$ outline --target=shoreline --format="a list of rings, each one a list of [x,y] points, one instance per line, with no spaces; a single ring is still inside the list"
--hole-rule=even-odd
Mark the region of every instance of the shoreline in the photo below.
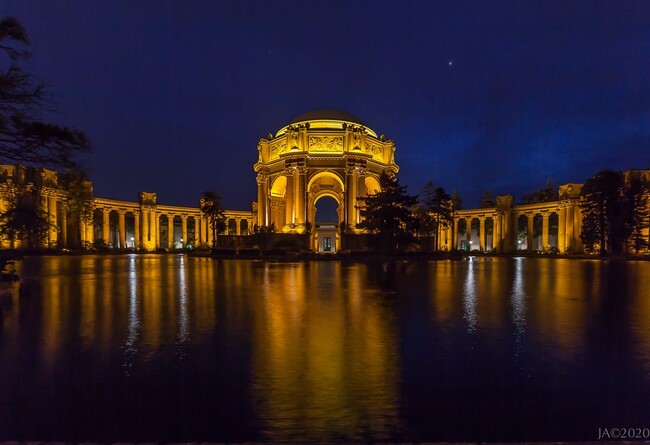
[[[446,260],[464,260],[470,258],[539,258],[585,260],[620,261],[650,261],[650,255],[617,257],[581,254],[544,254],[523,252],[509,253],[467,252],[462,251],[422,252],[384,252],[356,251],[341,251],[334,253],[321,253],[302,251],[274,251],[264,252],[248,250],[242,252],[229,249],[219,249],[215,254],[207,249],[160,251],[135,251],[131,249],[118,250],[98,251],[40,249],[30,251],[26,250],[4,251],[5,254],[15,254],[19,256],[74,256],[97,255],[101,256],[138,255],[177,255],[181,254],[198,258],[211,258],[217,260],[257,260],[278,262],[315,261],[345,261],[364,262],[387,261],[423,261]]]

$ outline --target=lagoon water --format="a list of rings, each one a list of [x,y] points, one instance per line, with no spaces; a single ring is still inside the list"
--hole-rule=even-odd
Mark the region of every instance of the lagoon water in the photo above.
[[[475,258],[459,261],[372,263],[313,262],[283,263],[241,260],[219,261],[175,255],[27,257],[20,267],[24,278],[20,295],[0,298],[0,440],[131,441],[340,441],[597,440],[599,428],[650,428],[650,262],[617,262],[539,258]]]

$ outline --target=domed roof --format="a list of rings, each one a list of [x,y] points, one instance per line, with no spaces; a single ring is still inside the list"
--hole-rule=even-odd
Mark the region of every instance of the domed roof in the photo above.
[[[373,136],[377,137],[376,133],[365,125],[360,119],[350,114],[343,111],[330,109],[319,109],[306,112],[294,118],[288,125],[283,127],[276,132],[276,138],[286,132],[289,126],[304,122],[309,122],[311,130],[341,130],[344,123],[350,123],[364,126],[367,132]]]
[[[363,122],[358,118],[350,114],[343,111],[330,109],[320,109],[309,111],[298,116],[289,123],[293,124],[301,122],[317,120],[325,120],[344,121],[363,125]]]

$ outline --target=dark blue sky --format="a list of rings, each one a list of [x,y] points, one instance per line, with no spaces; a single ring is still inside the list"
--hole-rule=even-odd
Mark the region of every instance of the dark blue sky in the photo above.
[[[650,168],[650,1],[423,1],[419,2],[307,1],[92,1],[2,2],[0,15],[15,15],[29,31],[33,56],[28,67],[38,78],[47,82],[58,112],[47,119],[84,130],[94,142],[89,162],[97,196],[134,200],[140,190],[157,191],[159,202],[195,206],[202,191],[214,187],[225,196],[226,207],[248,209],[257,194],[252,166],[257,156],[256,141],[305,111],[318,108],[342,109],[361,118],[368,126],[396,141],[401,180],[415,194],[429,178],[449,190],[459,189],[466,207],[477,205],[482,191],[520,195],[543,186],[549,177],[557,183],[581,182],[600,169]]]

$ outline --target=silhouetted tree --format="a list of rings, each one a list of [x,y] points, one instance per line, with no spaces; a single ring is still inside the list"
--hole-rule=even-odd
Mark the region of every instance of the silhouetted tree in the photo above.
[[[92,186],[85,173],[77,170],[64,173],[59,176],[59,184],[65,194],[65,207],[66,219],[75,230],[68,232],[68,242],[70,246],[77,247],[81,247],[82,233],[81,235],[82,223],[89,224],[93,222],[93,208],[92,203],[93,199],[92,190]]]
[[[0,20],[0,49],[6,55],[5,62],[0,65],[0,162],[23,162],[54,167],[77,168],[76,156],[80,153],[89,151],[90,144],[83,132],[44,122],[36,117],[41,110],[48,109],[49,105],[44,84],[33,80],[30,74],[23,71],[20,63],[29,57],[29,53],[24,48],[29,42],[27,33],[20,23],[13,16]]]
[[[482,196],[480,208],[490,208],[495,207],[496,204],[495,204],[492,193],[490,191],[486,191]]]
[[[554,186],[553,182],[549,179],[546,184],[546,187],[535,191],[528,194],[523,195],[520,201],[521,204],[531,204],[538,203],[555,201],[559,199],[557,188]]]
[[[581,192],[582,199],[581,206],[583,219],[581,233],[581,238],[587,250],[593,250],[597,242],[599,246],[599,254],[605,255],[609,252],[617,254],[622,252],[623,246],[629,235],[629,209],[623,189],[624,183],[622,173],[609,170],[598,173],[586,181]]]
[[[427,235],[433,234],[434,238],[434,249],[438,251],[440,244],[439,239],[441,231],[447,228],[453,221],[453,201],[450,195],[445,192],[444,188],[440,187],[434,188],[432,181],[429,181],[422,190],[422,198],[420,202],[420,206],[424,211],[424,215],[420,221],[421,225],[426,223],[426,231]]]
[[[628,244],[629,249],[638,254],[641,250],[647,249],[650,245],[648,236],[644,231],[650,227],[650,184],[638,178],[631,178],[630,183],[625,191],[626,200],[628,207],[627,212],[630,216],[628,224],[629,237]]]
[[[396,250],[413,240],[413,229],[417,221],[411,211],[417,201],[417,197],[408,195],[405,186],[400,186],[397,177],[384,173],[379,177],[380,191],[359,199],[365,202],[365,207],[361,209],[361,215],[363,219],[359,227],[379,236],[382,247],[391,250]]]
[[[209,226],[212,231],[213,237],[212,248],[216,248],[217,244],[217,235],[225,229],[225,216],[222,204],[222,199],[221,195],[212,190],[213,191],[207,191],[203,193],[200,202],[200,209],[202,213],[208,221]]]

